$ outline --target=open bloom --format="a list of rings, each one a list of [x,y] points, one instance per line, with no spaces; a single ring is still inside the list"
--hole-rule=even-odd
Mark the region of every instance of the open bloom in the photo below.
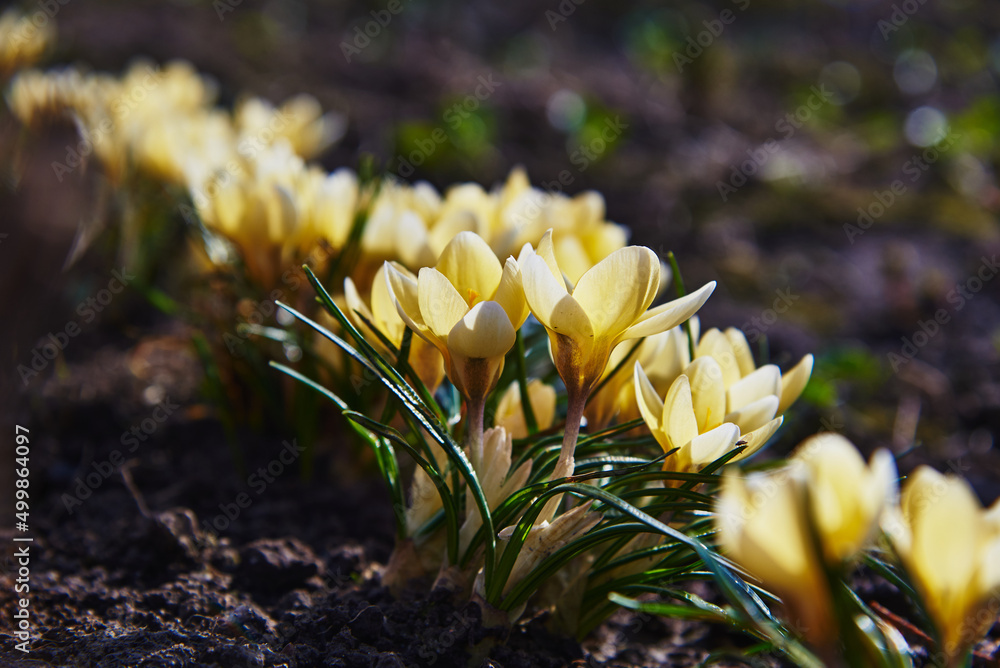
[[[447,376],[467,400],[481,402],[495,386],[503,367],[505,355],[514,344],[516,331],[529,315],[523,293],[518,262],[511,256],[503,267],[487,243],[474,233],[461,232],[447,245],[434,268],[423,267],[415,280],[389,263],[384,264],[387,289],[402,319],[417,334],[438,348],[444,358]]]
[[[665,452],[678,449],[664,464],[664,468],[683,472],[696,471],[732,450],[738,442],[747,445],[738,458],[748,457],[761,448],[780,426],[783,418],[774,416],[779,400],[772,395],[752,402],[735,410],[727,410],[727,406],[741,400],[728,396],[718,377],[718,364],[710,357],[696,359],[671,385],[665,397],[662,401],[638,362],[634,367],[635,395],[640,412],[651,432]]]
[[[702,334],[695,351],[695,358],[712,357],[718,364],[724,387],[735,395],[749,398],[767,386],[778,399],[776,414],[780,415],[800,396],[811,375],[813,364],[813,355],[805,355],[795,367],[783,375],[776,365],[756,366],[746,337],[739,329],[729,328],[724,332],[713,328]]]
[[[935,625],[950,665],[960,665],[969,648],[983,636],[997,618],[997,596],[1000,592],[1000,501],[985,513],[966,480],[956,477],[943,475],[924,465],[911,476],[902,493],[900,507],[886,514],[883,526]]]
[[[532,312],[548,331],[552,357],[571,397],[588,395],[603,373],[614,347],[624,340],[640,338],[670,329],[691,317],[709,297],[715,286],[713,282],[686,296],[651,309],[648,308],[660,289],[660,264],[654,252],[646,247],[632,246],[615,251],[582,275],[575,288],[569,291],[553,252],[551,233],[546,233],[535,252],[527,255],[522,264],[525,296]]]
[[[377,349],[384,354],[388,352],[370,328],[375,328],[398,349],[401,345],[406,328],[406,324],[399,315],[387,287],[384,275],[385,270],[383,266],[376,273],[371,289],[370,306],[363,300],[351,278],[345,278],[344,294],[348,309],[348,314],[354,324]],[[415,336],[411,341],[408,362],[422,382],[433,393],[443,379],[444,371],[442,358],[437,348],[421,338]],[[412,280],[415,278],[406,268],[396,264],[395,269]]]

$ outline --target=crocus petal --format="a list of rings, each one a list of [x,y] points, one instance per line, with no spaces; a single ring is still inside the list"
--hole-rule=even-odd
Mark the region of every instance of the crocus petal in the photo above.
[[[722,381],[725,387],[729,387],[742,378],[739,362],[728,337],[719,330],[714,328],[705,332],[698,344],[696,350],[696,357],[710,356],[717,362],[722,373]]]
[[[634,382],[637,402],[641,415],[654,436],[663,431],[663,425],[661,421],[664,411],[664,404],[640,365],[637,361],[634,366]],[[665,442],[660,444],[666,446]]]
[[[581,277],[573,292],[573,297],[589,317],[596,336],[616,337],[631,326],[645,313],[656,294],[659,284],[659,263],[655,253],[646,247],[632,246],[616,251],[594,266]]]
[[[371,302],[371,315],[372,321],[397,347],[401,343],[406,325],[399,316],[392,296],[389,292],[384,275],[385,271],[384,266],[379,268],[374,277],[370,298]],[[402,266],[393,264],[396,269],[405,276],[413,278],[411,273]]]
[[[506,312],[511,323],[515,329],[519,329],[530,313],[524,293],[521,271],[517,262],[513,257],[509,257],[505,263],[500,281],[492,300],[501,305]]]
[[[673,447],[679,447],[688,443],[696,437],[699,432],[693,404],[690,382],[686,375],[681,375],[673,382],[665,398],[662,421],[663,428],[666,432]]]
[[[565,285],[563,274],[559,266],[554,253],[554,247],[552,238],[554,230],[550,229],[545,232],[534,251],[532,252],[537,255],[544,261],[547,268],[551,275],[561,283]]]
[[[635,324],[630,327],[620,336],[620,340],[640,338],[671,329],[692,317],[701,307],[712,293],[716,285],[714,281],[707,284],[698,290],[683,297],[653,308],[647,311]]]
[[[503,308],[495,302],[479,302],[460,318],[450,331],[447,337],[448,348],[454,353],[470,358],[492,358],[504,356],[515,344],[515,332]]]
[[[584,340],[589,341],[594,338],[594,332],[588,317],[580,305],[567,291],[561,279],[557,279],[550,271],[544,260],[539,255],[535,254],[526,258],[522,271],[522,276],[525,296],[533,314],[548,329],[576,340]]]
[[[684,374],[689,378],[693,400],[693,406],[698,425],[699,432],[705,432],[720,425],[726,413],[726,391],[723,382],[723,372],[721,367],[713,357],[699,357],[685,369]]]
[[[375,341],[377,338],[371,331],[368,324],[366,324],[362,318],[367,319],[368,322],[374,324],[374,317],[368,307],[360,296],[352,279],[349,276],[344,283],[344,295],[348,310],[347,314],[355,326],[371,340]]]
[[[385,281],[387,290],[395,305],[398,314],[409,327],[415,332],[426,338],[429,332],[420,311],[418,284],[411,276],[407,276],[386,261],[383,265],[385,276]]]
[[[726,415],[723,421],[738,424],[742,432],[750,432],[763,426],[775,417],[779,401],[776,396],[769,395]]]
[[[417,283],[420,312],[426,325],[435,336],[446,341],[449,333],[455,325],[468,311],[468,304],[457,291],[446,277],[434,268],[425,267],[420,270]]]
[[[762,448],[770,439],[781,425],[784,418],[779,416],[761,427],[747,433],[741,435],[740,439],[747,446],[738,459],[745,459],[751,456]]]
[[[740,436],[740,430],[735,424],[726,423],[693,438],[683,449],[687,451],[686,456],[694,468],[699,469],[713,462],[734,448]]]
[[[465,301],[468,307],[479,301],[492,300],[504,271],[495,254],[483,238],[472,232],[464,231],[458,233],[445,247],[434,268],[446,277]]]
[[[748,342],[743,332],[734,327],[730,327],[725,332],[737,360],[741,377],[749,374],[757,368]]]
[[[737,410],[757,400],[770,395],[778,396],[780,394],[781,380],[780,369],[774,365],[764,365],[728,388],[728,406],[730,412]]]
[[[792,369],[781,377],[780,403],[777,413],[784,413],[801,394],[810,378],[813,366],[813,356],[808,354]]]

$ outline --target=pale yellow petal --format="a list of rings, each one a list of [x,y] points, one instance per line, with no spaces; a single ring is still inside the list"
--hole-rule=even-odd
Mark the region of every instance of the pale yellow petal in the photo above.
[[[676,327],[693,316],[698,311],[715,289],[716,284],[713,280],[698,290],[683,297],[648,310],[637,322],[624,332],[620,339],[640,338]]]
[[[637,321],[644,314],[655,297],[659,282],[659,262],[655,254],[647,247],[633,246],[616,251],[589,270],[581,277],[573,292],[573,297],[581,306],[591,322],[595,335],[600,338],[616,338]]]
[[[775,418],[779,400],[776,396],[771,395],[750,403],[736,411],[728,413],[724,418],[724,422],[731,422],[738,425],[743,433],[750,432],[763,426]]]
[[[369,316],[373,322],[397,347],[401,344],[406,324],[400,317],[391,294],[389,293],[384,274],[386,269],[382,266],[377,270],[372,284],[371,297],[371,312]],[[394,268],[409,279],[415,280],[412,274],[401,265],[393,264]]]
[[[420,270],[417,282],[420,313],[429,330],[437,337],[446,341],[451,330],[468,311],[468,304],[459,294],[446,277],[434,268],[425,267]]]
[[[756,364],[748,342],[743,332],[735,327],[730,327],[725,332],[737,360],[741,376],[745,376],[756,370]]]
[[[740,436],[740,430],[735,424],[725,423],[717,427],[695,437],[681,450],[686,450],[686,456],[696,471],[713,462],[734,448]]]
[[[766,365],[756,370],[728,388],[728,408],[730,412],[738,410],[761,398],[771,395],[780,396],[781,378],[780,369],[774,365]]]
[[[813,366],[813,356],[808,354],[792,369],[781,377],[780,402],[778,410],[779,414],[785,412],[801,394],[809,380]]]
[[[699,432],[703,433],[721,425],[726,414],[726,391],[723,382],[723,372],[720,366],[713,357],[701,357],[696,359],[685,369],[684,374],[690,380],[690,389],[693,399],[693,406],[698,425]]]
[[[651,431],[660,440],[659,434],[663,432],[662,418],[664,414],[664,403],[661,399],[644,372],[640,364],[636,361],[633,373],[636,399],[640,413]],[[667,446],[662,441],[660,445]]]
[[[446,246],[437,261],[435,268],[448,279],[469,307],[478,302],[492,299],[500,283],[504,270],[492,249],[480,236],[472,232],[463,231],[458,233]]]
[[[690,382],[686,375],[681,375],[674,382],[669,389],[664,402],[662,422],[663,430],[667,433],[672,447],[680,447],[688,443],[697,436],[699,432],[697,420],[694,411]]]
[[[500,282],[492,299],[503,307],[515,329],[519,329],[527,318],[530,312],[524,293],[521,271],[517,261],[512,257],[508,257],[504,265],[502,276]]]
[[[554,255],[560,269],[566,276],[572,284],[577,283],[586,272],[592,268],[593,264],[584,246],[576,235],[561,231],[554,239]]]
[[[537,254],[527,257],[521,270],[525,296],[532,313],[548,329],[571,338],[591,341],[594,337],[593,329],[585,311],[566,290],[561,278],[557,280],[541,257]]]
[[[360,296],[352,279],[348,277],[344,283],[344,295],[347,306],[347,314],[353,323],[364,335],[374,341],[377,337],[371,333],[369,326],[362,318],[367,319],[368,322],[374,324],[374,318],[368,307]]]
[[[492,358],[504,356],[515,344],[515,332],[503,308],[495,302],[479,302],[460,318],[450,331],[447,338],[448,349],[467,358]],[[423,272],[421,272],[421,282],[423,279]]]
[[[411,329],[422,336],[426,336],[429,331],[420,312],[418,284],[411,276],[407,276],[386,261],[383,265],[387,291],[394,303],[398,314]]]
[[[698,344],[695,351],[696,357],[710,356],[717,362],[722,373],[722,381],[725,387],[729,387],[742,378],[739,362],[728,337],[718,329],[714,328],[705,332]]]
[[[779,416],[761,427],[747,433],[741,435],[740,439],[746,447],[739,457],[739,459],[745,459],[751,456],[762,448],[770,439],[781,425],[784,418]]]

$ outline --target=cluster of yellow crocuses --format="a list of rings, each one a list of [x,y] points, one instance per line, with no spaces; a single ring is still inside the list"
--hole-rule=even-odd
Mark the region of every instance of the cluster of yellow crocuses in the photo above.
[[[938,633],[939,665],[961,665],[970,648],[995,623],[1000,607],[1000,501],[985,512],[967,483],[961,478],[943,475],[928,467],[920,467],[906,482],[900,499],[894,459],[887,450],[876,451],[867,465],[855,447],[840,435],[824,433],[804,441],[781,469],[743,475],[734,470],[724,473],[717,508],[717,527],[721,547],[765,587],[782,597],[793,628],[828,655],[840,638],[831,580],[845,575],[866,549],[873,548],[881,532],[886,536]]]
[[[809,354],[784,374],[775,364],[757,366],[745,336],[737,329],[701,331],[695,314],[713,292],[714,283],[656,307],[670,276],[653,250],[627,245],[625,229],[605,219],[604,199],[594,191],[572,197],[533,188],[523,170],[514,169],[504,184],[490,192],[477,184],[458,184],[441,194],[428,183],[364,182],[349,168],[328,173],[306,162],[339,138],[344,122],[309,96],[294,97],[279,108],[254,96],[242,99],[231,112],[216,106],[216,84],[185,63],[138,63],[119,78],[72,69],[21,72],[7,90],[8,107],[27,125],[54,114],[69,114],[81,132],[79,160],[93,155],[114,187],[125,188],[134,173],[186,193],[199,224],[230,244],[247,279],[266,291],[288,270],[304,262],[321,265],[344,250],[355,228],[359,253],[342,287],[349,318],[386,358],[402,346],[407,328],[414,333],[406,362],[432,394],[446,377],[464,398],[467,453],[491,508],[497,507],[528,480],[531,461],[512,471],[513,440],[530,436],[521,402],[527,400],[541,430],[556,423],[557,389],[536,379],[504,389],[489,430],[483,412],[521,328],[531,315],[547,332],[551,358],[567,395],[564,434],[552,481],[571,476],[581,424],[594,430],[640,417],[666,454],[664,469],[691,474],[739,448],[734,460],[753,455],[770,439],[811,376],[813,360]],[[746,475],[727,470],[718,500],[717,531],[721,546],[740,566],[783,599],[795,627],[817,647],[828,648],[838,640],[829,573],[841,573],[877,540],[880,523],[938,630],[946,661],[958,661],[995,618],[1000,587],[1000,503],[984,513],[965,481],[920,468],[898,498],[893,457],[880,450],[867,466],[853,445],[837,435],[823,434],[803,443],[785,468]],[[561,513],[555,497],[544,507],[513,568],[504,593],[554,549],[601,521],[588,502]],[[0,75],[36,60],[51,36],[7,13],[0,18]],[[426,474],[417,469],[405,522],[412,535],[441,508],[441,500]],[[469,511],[460,530],[463,551],[482,524],[480,514]],[[232,254],[212,252],[209,257],[227,267]]]

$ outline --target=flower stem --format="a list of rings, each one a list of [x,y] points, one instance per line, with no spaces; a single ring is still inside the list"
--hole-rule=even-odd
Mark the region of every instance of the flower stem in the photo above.
[[[550,480],[557,480],[572,475],[575,467],[574,453],[580,430],[580,424],[585,410],[587,394],[583,393],[569,395],[566,423],[560,454]],[[539,516],[537,522],[550,521],[554,516],[562,497],[557,495],[548,501]]]
[[[478,457],[482,450],[484,424],[485,396],[471,397],[466,400],[467,413],[466,420],[466,444],[474,457]]]

